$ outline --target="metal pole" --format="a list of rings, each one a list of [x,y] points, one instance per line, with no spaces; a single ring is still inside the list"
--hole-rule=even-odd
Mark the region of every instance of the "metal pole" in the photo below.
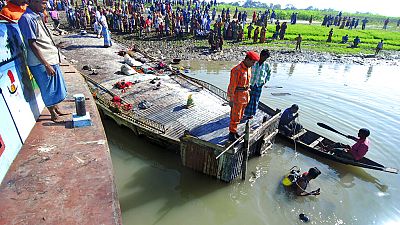
[[[0,94],[1,94],[7,108],[12,119],[13,123],[15,127],[20,140],[23,145],[23,141],[22,139],[19,131],[15,121],[13,117],[9,107],[4,96],[3,91],[2,93],[2,88],[0,88]]]
[[[246,123],[245,133],[244,140],[243,154],[242,171],[242,180],[245,180],[246,178],[247,166],[249,151],[249,140],[250,128],[250,124],[249,119]]]
[[[227,148],[216,157],[216,159],[220,158],[223,154],[229,150],[235,145],[243,140],[245,135],[244,134],[241,136],[227,147]]]

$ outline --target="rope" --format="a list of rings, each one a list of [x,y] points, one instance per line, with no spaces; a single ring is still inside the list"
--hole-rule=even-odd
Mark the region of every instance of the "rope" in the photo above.
[[[296,117],[295,119],[295,123],[296,123],[294,127],[293,127],[291,131],[292,131],[292,132],[295,136],[296,129],[298,124],[300,124],[300,122],[299,117]],[[294,141],[294,147],[295,157],[293,158],[298,158],[296,157],[297,155],[297,145],[296,140],[300,139],[298,138],[300,137],[296,137],[293,141]]]

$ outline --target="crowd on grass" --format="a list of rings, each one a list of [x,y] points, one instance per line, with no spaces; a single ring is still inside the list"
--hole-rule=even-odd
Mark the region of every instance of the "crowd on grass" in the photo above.
[[[356,17],[351,18],[350,16],[343,16],[341,11],[336,16],[330,15],[325,15],[323,19],[322,26],[328,26],[326,27],[335,26],[340,28],[338,29],[344,29],[346,28],[351,29],[355,29],[359,26],[360,22],[360,18],[354,18]],[[366,17],[361,20],[362,25],[360,29],[365,30],[366,26],[369,21]],[[383,27],[382,29],[386,30],[391,19],[387,18],[383,21]],[[399,27],[400,25],[400,19],[398,19],[397,23],[397,27]]]
[[[49,0],[47,7],[48,13],[44,13],[45,22],[50,18],[54,21],[54,28],[59,31],[59,16],[57,11],[65,10],[69,28],[82,30],[93,29],[99,38],[102,33],[105,38],[110,39],[110,32],[121,34],[132,34],[140,38],[182,38],[191,34],[194,38],[207,38],[211,50],[221,50],[225,39],[236,43],[247,40],[257,43],[265,43],[267,39],[272,40],[284,40],[289,22],[292,26],[297,23],[297,13],[292,13],[288,22],[281,22],[276,11],[272,9],[267,9],[263,12],[254,11],[248,15],[248,11],[239,11],[237,7],[233,10],[227,8],[217,12],[217,0],[208,1],[202,0],[119,0],[104,0],[100,3],[96,0]],[[361,22],[361,29],[365,29],[368,19],[352,18],[348,16],[343,16],[341,11],[336,15],[325,15],[322,22],[322,26],[336,26],[340,29],[356,29]],[[272,34],[267,35],[267,26],[274,26]],[[332,41],[333,28],[328,35],[327,43]],[[296,37],[296,48],[300,46],[302,38]],[[383,29],[387,29],[389,18],[384,21]],[[313,21],[312,15],[309,20],[310,25]],[[347,43],[346,37],[342,42]],[[400,19],[396,25],[400,25]]]

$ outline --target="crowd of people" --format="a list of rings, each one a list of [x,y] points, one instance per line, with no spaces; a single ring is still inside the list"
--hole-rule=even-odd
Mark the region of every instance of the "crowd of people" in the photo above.
[[[103,6],[96,6],[90,1],[82,1],[83,6],[77,7],[70,6],[66,8],[68,22],[70,27],[80,29],[87,29],[89,23],[92,28],[96,26],[104,26],[106,22],[108,28],[113,32],[122,33],[137,34],[139,38],[151,35],[149,34],[154,33],[160,37],[181,37],[186,34],[192,34],[196,36],[205,36],[211,31],[211,23],[215,16],[216,10],[211,11],[211,7],[216,5],[215,1],[208,2],[195,0],[191,1],[179,0],[181,1],[131,1],[127,2],[105,1]],[[101,22],[101,17],[105,18]]]
[[[264,43],[268,40],[284,40],[289,22],[280,22],[277,13],[272,9],[267,9],[263,12],[259,11],[248,15],[248,11],[239,11],[237,7],[233,10],[224,8],[217,14],[217,0],[140,0],[126,1],[104,0],[101,5],[95,0],[51,0],[46,3],[47,9],[43,13],[45,23],[51,18],[54,23],[54,29],[62,33],[58,11],[65,10],[69,27],[75,29],[80,29],[84,34],[88,28],[97,32],[97,37],[104,36],[104,46],[108,47],[112,45],[110,32],[124,34],[133,34],[140,38],[149,37],[164,38],[181,38],[187,35],[192,35],[196,38],[207,38],[211,51],[221,50],[225,39],[235,42],[250,40],[254,43]],[[360,19],[343,16],[340,11],[336,16],[326,15],[322,22],[322,26],[339,26],[339,28],[357,29]],[[290,25],[297,24],[298,13],[292,13],[290,17]],[[296,50],[301,50],[302,36],[296,37]],[[275,26],[271,35],[267,37],[267,26]],[[364,30],[369,19],[365,18],[360,21]],[[327,42],[332,42],[333,29],[331,29],[328,36]],[[11,0],[17,4],[24,5],[26,0]],[[352,47],[357,47],[360,38],[355,38]],[[390,19],[385,19],[383,28],[386,29]],[[349,41],[344,38],[341,43]],[[312,23],[312,16],[308,22]],[[400,19],[396,24],[400,26]],[[21,8],[21,13],[25,11]]]
[[[209,2],[196,0],[162,1],[162,0],[150,2],[139,1],[125,2],[105,1],[104,6],[97,6],[91,1],[83,0],[81,6],[70,4],[66,7],[67,18],[70,27],[77,29],[88,29],[90,27],[96,31],[100,32],[101,28],[105,27],[113,32],[121,33],[136,34],[139,38],[157,36],[158,38],[169,37],[180,38],[188,34],[193,35],[199,38],[204,38],[208,37],[210,48],[213,50],[221,49],[223,40],[230,40],[239,42],[244,40],[246,27],[247,27],[247,38],[252,39],[254,43],[258,42],[263,43],[266,41],[267,22],[273,23],[277,17],[277,15],[274,10],[267,10],[263,13],[254,11],[249,19],[246,11],[240,11],[236,8],[233,12],[229,9],[222,9],[221,13],[217,15],[216,7],[217,3],[215,0]],[[278,19],[275,23],[276,27],[276,32],[272,35],[271,39],[284,39],[287,27],[287,22],[280,23]],[[295,25],[297,18],[297,14],[293,14],[291,23]],[[249,26],[245,25],[250,22]]]
[[[351,17],[349,16],[343,16],[341,11],[336,16],[331,15],[325,15],[321,24],[323,26],[328,26],[326,27],[335,26],[340,28],[338,29],[346,29],[344,28],[351,29],[356,29],[359,25],[361,21],[362,26],[361,27],[362,30],[365,30],[366,26],[369,21],[367,17],[363,18],[360,22],[360,18]],[[386,29],[391,19],[387,18],[383,21],[383,29],[387,30]],[[400,25],[400,18],[397,22],[397,27],[399,27]]]
[[[361,40],[359,36],[356,36],[353,40],[348,47],[351,48],[357,48],[360,46],[358,46],[361,42]],[[383,40],[379,41],[376,48],[375,55],[377,55],[383,48]],[[349,40],[349,35],[347,34],[343,36],[342,37],[340,43],[341,44],[347,44]],[[332,42],[333,30],[333,28],[332,27],[328,34],[328,38],[327,38],[326,42]],[[298,38],[296,38],[297,42],[296,49],[296,51],[300,44],[299,43]]]

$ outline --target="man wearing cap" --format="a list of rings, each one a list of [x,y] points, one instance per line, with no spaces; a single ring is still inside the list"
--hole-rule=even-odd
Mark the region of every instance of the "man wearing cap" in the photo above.
[[[246,53],[245,59],[231,70],[230,78],[230,82],[228,87],[227,96],[229,103],[231,107],[229,133],[229,141],[235,141],[239,136],[237,132],[237,127],[244,114],[244,110],[249,101],[250,96],[249,91],[249,84],[251,76],[251,68],[255,63],[255,62],[260,60],[259,56],[256,52],[250,51]]]
[[[2,15],[12,20],[19,20],[22,15],[26,10],[27,5],[26,4],[26,0],[11,0],[9,1],[8,1],[6,6],[3,7],[0,13]]]
[[[244,114],[246,119],[252,119],[255,114],[258,107],[259,101],[264,84],[270,79],[271,72],[269,64],[265,61],[270,57],[270,53],[269,50],[265,49],[261,51],[260,56],[260,60],[257,62],[255,64],[252,68],[252,74],[250,82],[250,99],[249,103],[246,107]]]

